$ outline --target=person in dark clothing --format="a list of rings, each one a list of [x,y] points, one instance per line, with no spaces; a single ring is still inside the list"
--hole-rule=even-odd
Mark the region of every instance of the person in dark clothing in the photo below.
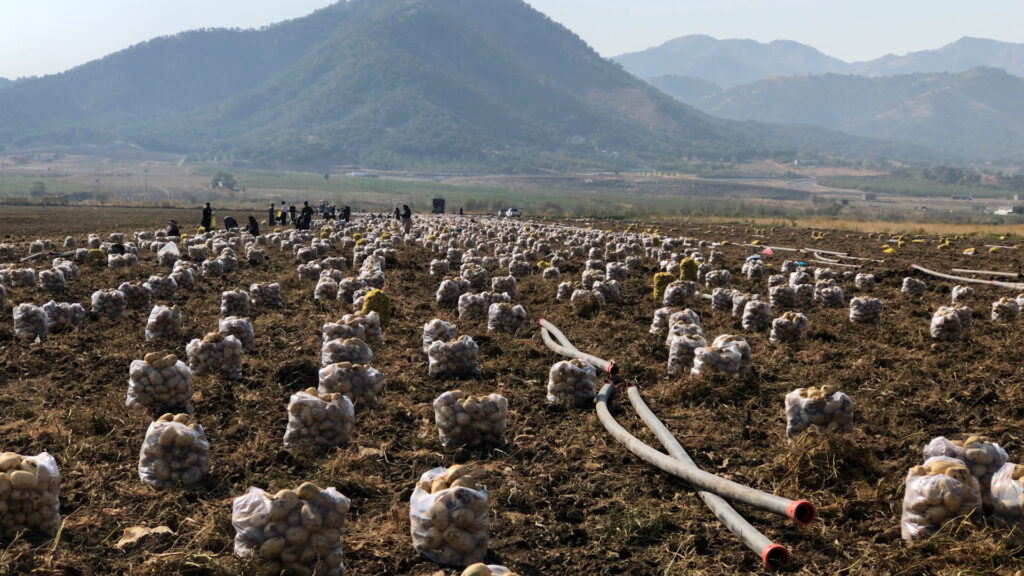
[[[208,201],[203,208],[202,213],[201,226],[207,231],[209,231],[211,227],[212,217],[212,209]]]
[[[253,236],[259,236],[260,234],[258,221],[254,217],[250,215],[248,218],[248,225],[246,229],[247,233]]]
[[[398,220],[401,218],[399,209],[396,205],[394,215],[395,215],[395,219]]]
[[[279,216],[279,220],[282,225],[287,224],[287,219],[288,213],[286,205],[282,200],[280,210],[278,216]]]
[[[268,225],[272,228],[276,221],[276,214],[273,203],[270,204],[269,210]]]
[[[342,218],[346,223],[350,222],[351,216],[351,209],[350,207],[346,205],[343,209],[342,214]]]
[[[301,228],[307,231],[310,227],[314,212],[313,208],[309,205],[308,201],[304,201],[304,205],[302,209],[300,218],[302,223]]]
[[[225,230],[230,230],[239,228],[237,221],[232,216],[227,216],[224,219]]]
[[[402,223],[404,227],[404,233],[407,234],[410,232],[412,222],[411,219],[411,215],[412,215],[410,207],[407,205],[403,205],[403,211],[401,215]]]
[[[297,210],[295,205],[290,205],[289,207],[289,211],[291,218],[292,223],[294,224],[296,220],[296,214]]]
[[[463,209],[461,206],[459,209],[459,216],[463,216],[464,214]]]
[[[166,236],[180,236],[180,231],[178,225],[176,221],[172,219],[169,223],[165,229]]]

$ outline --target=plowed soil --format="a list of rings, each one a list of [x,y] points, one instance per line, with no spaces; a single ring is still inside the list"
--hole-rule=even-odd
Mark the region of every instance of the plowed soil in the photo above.
[[[466,461],[489,488],[491,510],[489,563],[504,564],[525,575],[601,574],[660,575],[758,573],[761,561],[718,523],[688,486],[633,457],[604,431],[592,410],[551,407],[544,401],[548,368],[559,358],[544,346],[534,320],[548,318],[581,349],[615,361],[702,468],[787,498],[807,498],[818,507],[819,519],[809,527],[793,527],[785,519],[738,505],[738,511],[793,554],[788,574],[1015,574],[1021,565],[1021,548],[1003,529],[983,523],[952,525],[930,541],[909,545],[900,539],[899,521],[904,478],[930,437],[984,433],[999,442],[1016,462],[1024,457],[1020,426],[1024,412],[1021,322],[995,325],[987,318],[992,301],[1017,291],[979,285],[974,298],[975,330],[964,342],[936,343],[927,333],[932,312],[949,301],[952,282],[930,279],[923,298],[899,293],[911,262],[946,272],[950,267],[1018,271],[1022,263],[1021,250],[986,251],[984,243],[1013,244],[1014,240],[957,239],[949,249],[937,250],[934,236],[883,255],[881,240],[835,230],[817,241],[807,229],[759,230],[761,244],[838,250],[886,261],[863,263],[879,282],[873,294],[885,301],[881,325],[852,325],[845,309],[809,308],[809,337],[799,344],[771,346],[765,333],[744,333],[736,318],[711,312],[709,301],[696,302],[708,340],[723,332],[745,334],[753,349],[753,371],[746,379],[667,377],[664,339],[647,333],[657,303],[650,293],[656,262],[622,284],[625,303],[583,320],[555,298],[555,285],[533,276],[521,280],[517,299],[529,312],[528,326],[517,335],[488,334],[485,321],[465,322],[433,301],[438,281],[427,274],[432,254],[420,246],[399,247],[397,267],[386,271],[394,318],[374,351],[373,365],[388,377],[379,409],[358,411],[352,444],[326,453],[283,450],[288,395],[317,383],[321,325],[351,310],[340,302],[316,303],[311,282],[298,280],[292,253],[269,250],[269,262],[215,279],[197,278],[196,291],[180,291],[174,302],[184,310],[184,336],[176,343],[146,343],[143,332],[149,310],[129,310],[127,319],[115,322],[87,315],[83,328],[31,344],[14,338],[10,308],[21,302],[88,302],[92,292],[166,273],[152,252],[140,252],[140,266],[125,271],[85,266],[63,294],[51,295],[38,288],[9,288],[0,329],[0,451],[54,454],[61,472],[62,530],[56,539],[30,534],[0,547],[0,574],[252,574],[259,567],[232,554],[231,500],[254,485],[273,491],[309,481],[335,487],[353,500],[343,539],[349,575],[457,575],[416,555],[409,536],[408,502],[417,477],[430,468]],[[285,309],[254,314],[258,351],[245,357],[242,382],[206,375],[193,379],[195,411],[211,444],[212,475],[200,488],[153,490],[139,482],[137,457],[150,417],[125,408],[128,365],[152,350],[185,356],[186,342],[216,329],[221,291],[267,281],[281,282]],[[8,210],[0,219],[0,242],[15,243],[21,258],[34,238],[85,240],[87,232],[155,230],[171,217],[195,227],[199,214],[154,210],[69,209]],[[441,392],[456,388],[479,394],[497,392],[509,398],[508,447],[487,453],[441,449],[430,404]],[[809,435],[790,445],[785,438],[784,395],[795,387],[834,383],[855,400],[856,432],[845,437]],[[421,345],[422,325],[436,316],[455,323],[480,344],[480,378],[453,381],[431,380]],[[767,279],[755,287],[738,273],[754,231],[738,226],[662,225],[661,234],[733,242],[723,248],[737,289],[767,293]],[[115,546],[126,527],[167,525],[174,532],[122,549]],[[657,446],[621,394],[613,397],[613,413],[632,433]],[[776,251],[768,260],[775,268],[798,254]],[[577,279],[584,262],[573,262],[562,275]],[[624,224],[593,222],[593,226],[624,229]],[[845,280],[847,299],[856,293],[851,280]],[[49,257],[24,266],[49,267]],[[960,254],[973,245],[978,256]]]

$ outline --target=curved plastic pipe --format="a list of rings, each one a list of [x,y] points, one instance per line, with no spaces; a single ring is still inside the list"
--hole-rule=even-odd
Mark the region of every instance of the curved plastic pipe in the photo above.
[[[1014,278],[1019,278],[1020,274],[1013,272],[990,271],[955,268],[951,268],[951,272],[959,274],[973,274]]]
[[[759,555],[766,568],[774,570],[779,569],[786,565],[790,559],[789,551],[785,547],[770,540],[743,518],[726,500],[711,492],[698,489],[698,494],[723,525],[739,538],[749,548]],[[696,468],[696,466],[683,447],[644,402],[636,386],[628,386],[627,391],[630,402],[645,424],[650,428],[672,457]]]
[[[542,338],[549,347],[562,355],[579,359],[589,364],[602,371],[614,376],[618,373],[618,366],[612,361],[607,361],[592,355],[581,352],[573,346],[560,330],[542,317],[538,322],[543,329],[541,332]],[[559,343],[553,342],[548,334],[549,333],[558,339]]]
[[[613,384],[609,382],[602,387],[597,399],[597,412],[599,419],[612,436],[637,456],[658,468],[682,479],[696,488],[714,493],[723,498],[742,503],[790,518],[797,526],[812,523],[816,515],[815,507],[809,502],[804,500],[795,501],[757,490],[709,473],[655,450],[632,435],[615,421],[608,408],[608,402]]]
[[[970,283],[991,285],[1018,290],[1024,290],[1024,283],[1017,283],[977,279],[951,275],[937,272],[927,269],[913,263],[910,268],[919,271],[925,274],[944,279]]]

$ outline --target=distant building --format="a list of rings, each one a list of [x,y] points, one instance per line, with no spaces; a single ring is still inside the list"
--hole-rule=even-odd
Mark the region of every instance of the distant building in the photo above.
[[[863,200],[866,201],[876,201],[877,199],[877,194],[875,193],[864,193],[863,196]]]
[[[999,208],[995,210],[993,214],[1000,215],[1006,215],[1015,214],[1019,215],[1024,214],[1024,205],[1013,205],[1015,206]]]

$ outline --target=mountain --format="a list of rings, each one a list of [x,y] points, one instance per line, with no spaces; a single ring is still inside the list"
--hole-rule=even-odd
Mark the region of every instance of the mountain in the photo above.
[[[14,81],[4,78],[0,77],[0,89],[4,89],[4,88],[14,84]]]
[[[815,76],[773,77],[690,101],[706,112],[729,119],[814,125],[851,134],[928,147],[971,160],[1014,160],[1024,153],[1024,79],[994,68],[977,68],[961,73],[913,74],[871,78],[860,76],[830,74]]]
[[[811,47],[794,41],[778,40],[766,44],[750,40],[729,39],[721,40],[705,35],[690,35],[671,40],[659,46],[639,52],[624,54],[614,58],[629,72],[641,78],[646,79],[668,75],[699,78],[725,88],[752,82],[768,76],[781,75],[835,73],[846,73],[851,66],[847,63],[826,55]]]
[[[151,40],[58,75],[23,81],[0,91],[0,141],[18,146],[126,141],[154,150],[251,160],[263,164],[318,166],[360,164],[377,167],[468,166],[508,169],[582,165],[625,166],[678,162],[683,156],[742,157],[765,153],[768,146],[793,146],[773,138],[762,139],[682,104],[628,74],[587,46],[579,37],[518,0],[353,0],[334,4],[308,16],[258,30],[199,30]]]
[[[672,74],[649,78],[647,82],[662,91],[688,104],[693,103],[722,92],[722,87],[698,77],[673,75]]]
[[[900,74],[945,72],[954,73],[962,72],[977,67],[987,67],[1005,69],[1008,73],[1018,76],[1024,76],[1024,44],[1011,43],[979,38],[964,37],[939,49],[911,52],[902,56],[891,55],[865,62],[859,62],[852,65],[852,72],[870,76],[880,76]]]

